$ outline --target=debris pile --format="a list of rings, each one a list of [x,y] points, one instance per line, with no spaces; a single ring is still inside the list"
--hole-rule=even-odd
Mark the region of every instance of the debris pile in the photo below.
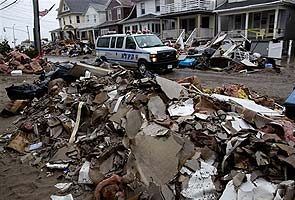
[[[197,78],[184,79],[178,83],[158,76],[154,77],[137,79],[131,71],[117,69],[106,76],[99,78],[94,76],[77,80],[69,84],[50,83],[49,93],[38,99],[34,98],[24,112],[23,117],[15,122],[19,129],[13,134],[5,134],[0,137],[7,144],[6,149],[12,149],[22,154],[21,161],[45,169],[51,173],[62,172],[61,182],[55,186],[60,190],[51,199],[57,199],[63,196],[68,199],[73,199],[84,192],[93,191],[96,200],[107,199],[224,199],[277,199],[294,198],[295,138],[293,134],[295,125],[280,112],[257,104],[254,101],[215,93],[210,95],[203,92]]]
[[[81,55],[83,55],[92,54],[94,46],[94,45],[87,43],[89,42],[77,41],[65,40],[61,40],[56,42],[51,42],[43,46],[44,51],[49,55],[58,55],[71,57],[75,57]]]
[[[51,64],[46,61],[46,60],[42,58],[36,59],[32,59],[28,56],[25,54],[18,51],[12,51],[7,54],[7,56],[1,55],[0,56],[0,73],[15,75],[21,75],[22,73],[33,74],[41,74],[44,70],[43,71],[44,67],[46,69],[51,68]]]
[[[262,57],[261,54],[250,51],[251,42],[245,38],[241,41],[235,41],[226,34],[219,34],[205,45],[192,45],[187,47],[186,51],[182,53],[179,57],[180,62],[179,63],[179,67],[189,67],[204,70],[225,71],[229,72],[231,71],[243,73],[251,73],[258,72],[264,70],[272,71],[280,73],[280,68],[276,64],[275,58],[266,57]]]

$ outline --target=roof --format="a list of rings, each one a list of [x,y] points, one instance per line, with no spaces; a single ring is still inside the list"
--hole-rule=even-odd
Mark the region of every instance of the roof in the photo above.
[[[132,6],[135,4],[130,0],[119,0],[122,4],[124,6]]]
[[[65,0],[65,2],[69,7],[70,11],[73,13],[82,13],[86,12],[89,6],[89,4],[93,3],[96,4],[106,5],[107,1],[108,0],[82,0],[84,1],[80,0]]]
[[[169,20],[169,17],[174,18],[180,16],[186,16],[194,14],[204,14],[208,15],[213,14],[213,11],[211,10],[203,10],[197,9],[193,9],[191,10],[186,11],[174,12],[164,13],[160,15],[157,16],[157,18],[168,18]]]
[[[244,8],[256,6],[255,7],[263,6],[262,7],[269,5],[276,4],[276,3],[280,3],[280,0],[244,0],[246,1],[242,1],[231,3],[228,2],[228,1],[223,4],[215,9],[215,11],[231,10],[234,8],[235,9],[240,9],[244,7]]]
[[[122,20],[117,20],[113,21],[107,21],[97,26],[98,27],[104,27],[116,25],[118,24],[116,23]]]
[[[102,12],[103,11],[104,12],[106,8],[106,5],[101,4],[97,3],[90,3],[89,6],[91,6],[98,12]]]
[[[154,14],[146,14],[148,15],[139,16],[141,17],[133,18],[122,22],[119,24],[125,24],[139,22],[147,21],[152,20],[159,20],[159,18],[155,18],[158,16]]]
[[[61,30],[61,28],[56,28],[58,29],[54,29],[48,32],[60,32]]]
[[[112,1],[117,1],[121,6],[130,7],[134,5],[134,0],[108,0],[108,2],[106,4],[107,8],[109,6]]]

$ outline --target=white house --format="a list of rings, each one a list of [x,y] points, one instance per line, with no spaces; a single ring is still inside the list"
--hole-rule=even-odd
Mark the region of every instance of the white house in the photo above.
[[[91,42],[94,43],[96,37],[97,38],[99,34],[98,24],[99,25],[105,22],[106,20],[106,15],[105,8],[106,10],[106,5],[94,3],[90,3],[88,8],[84,15],[84,20],[80,29],[79,28],[80,35],[80,40],[87,39]]]
[[[84,1],[76,0],[60,0],[58,11],[57,19],[59,20],[59,29],[54,29],[56,30],[51,31],[52,39],[69,39],[73,40],[81,38],[80,34],[79,29],[85,27],[84,22],[85,22],[84,18],[87,10],[89,8],[89,4],[98,4],[105,5],[107,2],[107,0],[82,0]]]
[[[141,31],[145,30],[148,30],[154,33],[159,34],[160,34],[160,19],[156,16],[160,15],[161,7],[160,0],[137,0],[136,3],[136,14],[137,18],[130,19],[120,23],[124,24],[123,25],[123,32],[129,32],[127,31],[136,32],[139,30]]]

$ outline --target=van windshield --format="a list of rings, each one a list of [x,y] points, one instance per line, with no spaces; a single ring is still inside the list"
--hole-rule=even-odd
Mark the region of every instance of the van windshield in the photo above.
[[[139,35],[141,36],[136,36],[134,37],[139,47],[142,48],[157,47],[164,46],[164,45],[160,39],[155,35]]]

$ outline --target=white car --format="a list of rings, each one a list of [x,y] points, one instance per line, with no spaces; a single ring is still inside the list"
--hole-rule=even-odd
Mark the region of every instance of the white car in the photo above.
[[[153,70],[166,70],[170,71],[178,65],[176,49],[164,45],[160,39],[156,35],[152,34],[114,34],[112,35],[105,35],[97,38],[96,45],[96,55],[103,60],[112,63],[118,63],[124,66],[130,67],[138,69],[140,73],[145,73],[146,69]]]

